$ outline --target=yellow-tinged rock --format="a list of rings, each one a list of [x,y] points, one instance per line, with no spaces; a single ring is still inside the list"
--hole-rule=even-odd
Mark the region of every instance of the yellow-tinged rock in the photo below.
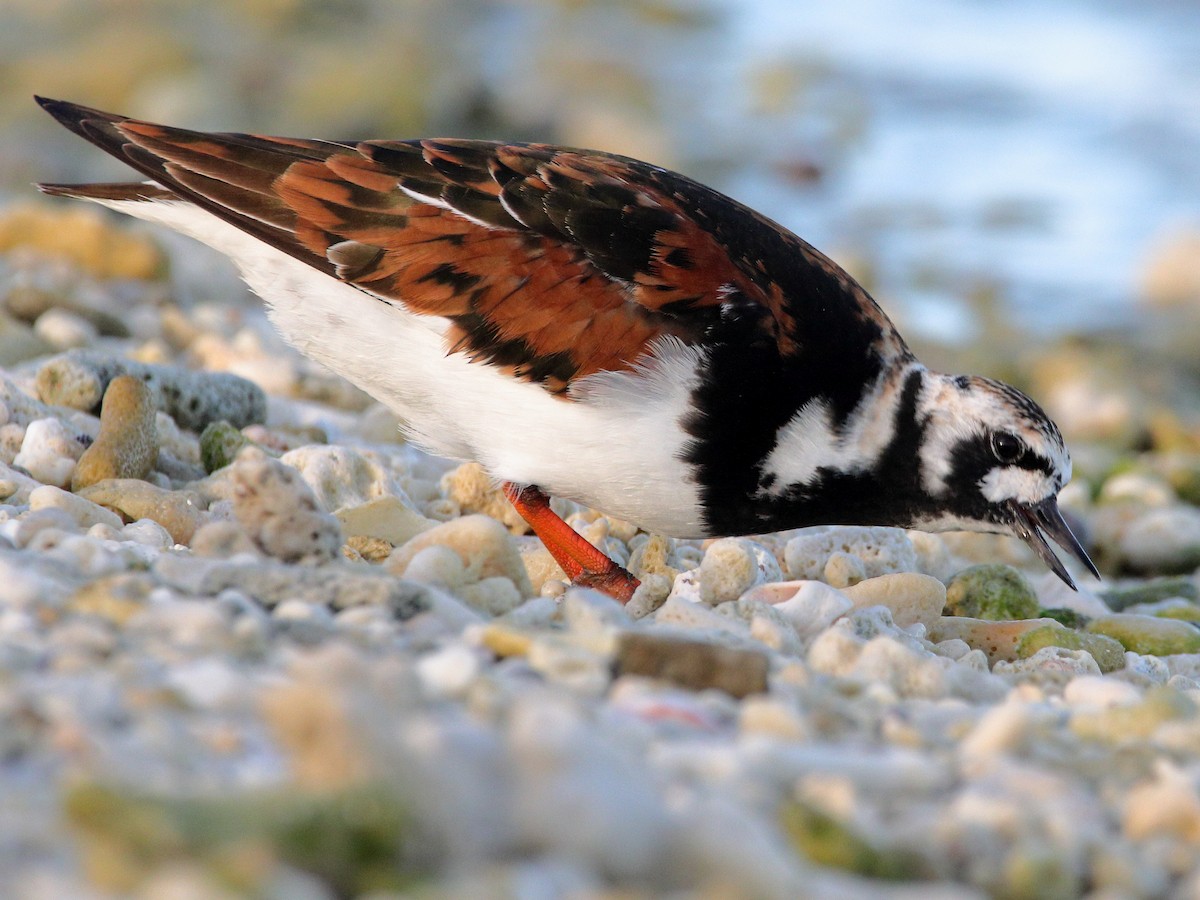
[[[1123,830],[1127,837],[1139,842],[1158,835],[1179,838],[1193,845],[1200,843],[1200,794],[1194,779],[1184,770],[1162,758],[1157,764],[1154,779],[1134,786],[1126,796],[1123,813]]]
[[[532,636],[526,633],[498,623],[493,623],[484,627],[480,634],[480,641],[484,646],[499,657],[526,656],[533,642]]]
[[[918,623],[929,627],[940,618],[946,602],[946,587],[937,579],[930,576],[916,573],[896,573],[877,576],[840,589],[843,594],[851,599],[857,608],[881,605],[890,609],[895,623],[903,628]]]
[[[523,597],[533,596],[533,589],[513,537],[503,525],[491,517],[480,515],[470,515],[441,524],[417,535],[395,551],[385,566],[394,574],[403,575],[409,564],[420,551],[433,546],[445,546],[457,553],[461,559],[465,570],[465,583],[477,582],[495,576],[503,576],[510,579]]]
[[[417,535],[438,525],[437,521],[425,517],[395,496],[385,496],[356,506],[339,508],[334,514],[341,524],[343,533],[348,537],[378,538],[400,547]]]
[[[375,564],[384,562],[390,555],[394,548],[393,544],[383,539],[358,535],[354,535],[347,538],[342,550],[343,556],[353,561],[362,561]]]
[[[540,541],[535,541],[525,544],[519,548],[520,557],[528,575],[533,593],[540,594],[548,582],[567,579],[566,573]]]
[[[516,533],[523,534],[528,532],[529,526],[506,498],[497,482],[476,462],[462,464],[442,477],[441,486],[447,498],[457,504],[463,513],[481,513],[501,522]]]
[[[343,700],[331,689],[309,677],[266,691],[262,697],[261,706],[264,717],[278,741],[290,754],[292,772],[297,783],[306,788],[325,790],[338,789],[361,781],[368,772],[367,759],[354,734]]]
[[[1194,718],[1197,712],[1197,704],[1182,693],[1171,688],[1162,686],[1149,689],[1143,700],[1137,704],[1115,706],[1101,710],[1081,710],[1072,715],[1069,729],[1077,736],[1115,744],[1148,739],[1165,723]]]
[[[635,549],[631,552],[628,570],[638,578],[643,578],[647,575],[656,574],[662,575],[673,581],[680,571],[669,564],[672,549],[671,540],[661,535],[651,534]]]
[[[163,526],[177,544],[187,544],[203,520],[203,502],[199,495],[190,491],[168,491],[147,482],[133,479],[109,479],[86,488],[79,492],[84,498],[119,513],[131,521],[143,518],[151,519]]]
[[[1027,659],[1032,657],[1043,648],[1050,646],[1071,650],[1083,650],[1091,655],[1102,673],[1118,670],[1125,666],[1125,650],[1119,642],[1104,635],[1078,631],[1068,628],[1047,628],[1028,630],[1018,643],[1017,653],[1020,658]]]
[[[99,434],[94,442],[81,456],[72,476],[72,489],[76,492],[106,479],[143,479],[152,471],[158,456],[156,409],[152,392],[140,379],[127,375],[112,379],[105,392],[101,409]]]
[[[1168,655],[1200,653],[1200,630],[1187,621],[1126,613],[1117,613],[1095,619],[1088,624],[1087,631],[1117,639],[1127,650],[1144,655],[1164,656]]]
[[[166,256],[158,245],[148,237],[112,222],[95,209],[79,204],[64,206],[31,203],[14,206],[0,216],[0,254],[18,247],[28,247],[43,253],[68,259],[76,265],[101,278],[159,279],[167,272]]]
[[[94,580],[77,590],[68,601],[68,608],[74,612],[97,616],[121,626],[132,617],[146,608],[148,598],[156,584],[149,576],[127,573],[119,573]]]

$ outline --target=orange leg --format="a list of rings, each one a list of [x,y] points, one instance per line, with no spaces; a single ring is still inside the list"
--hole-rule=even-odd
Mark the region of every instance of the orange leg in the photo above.
[[[615,598],[623,604],[628,602],[640,582],[580,535],[550,508],[548,496],[535,486],[519,486],[507,481],[504,485],[505,495],[537,535],[574,584],[599,590]]]

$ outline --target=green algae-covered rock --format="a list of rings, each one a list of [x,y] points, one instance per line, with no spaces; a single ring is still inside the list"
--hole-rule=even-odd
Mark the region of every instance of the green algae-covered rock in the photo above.
[[[1167,601],[1152,613],[1157,617],[1186,621],[1200,625],[1200,605],[1183,601]]]
[[[1102,709],[1081,709],[1073,713],[1070,722],[1070,731],[1080,737],[1114,744],[1131,742],[1150,737],[1166,723],[1193,720],[1197,713],[1197,705],[1185,693],[1163,686],[1149,688],[1141,701],[1130,705],[1117,705]]]
[[[246,446],[253,443],[228,421],[220,420],[205,427],[199,439],[201,460],[206,472],[210,474],[232,463],[238,452]]]
[[[929,627],[928,638],[935,643],[955,639],[962,640],[973,649],[983,650],[991,666],[1000,661],[1011,662],[1017,659],[1017,651],[1020,641],[1027,632],[1044,627],[1061,627],[1052,619],[1044,618],[1004,621],[987,620],[960,616],[944,616]]]
[[[1038,616],[1042,618],[1051,618],[1068,628],[1075,629],[1083,629],[1090,620],[1089,617],[1069,608],[1058,607],[1039,610]]]
[[[1180,598],[1176,597],[1170,599],[1149,603],[1140,604],[1127,608],[1125,612],[1135,614],[1200,623],[1200,605]]]
[[[783,806],[780,812],[781,824],[792,844],[803,857],[817,864],[849,871],[872,878],[897,881],[907,881],[930,877],[929,864],[917,854],[909,850],[877,847],[833,816],[809,804],[798,801],[790,801]]]
[[[90,872],[101,888],[124,895],[134,893],[146,881],[186,859],[211,880],[231,887],[230,896],[266,896],[272,878],[288,867],[306,872],[331,896],[356,896],[374,891],[399,892],[417,885],[425,873],[418,847],[414,847],[414,823],[407,804],[388,785],[367,784],[325,793],[299,789],[284,789],[225,797],[178,797],[132,791],[96,783],[82,783],[69,790],[64,801],[66,817],[77,830],[93,863]],[[256,847],[255,865],[241,865],[234,850],[240,847]]]
[[[1200,629],[1184,621],[1141,615],[1120,613],[1095,619],[1086,627],[1089,632],[1106,635],[1119,641],[1126,649],[1140,654],[1161,656],[1177,654],[1200,653]]]
[[[1106,604],[1116,612],[1121,612],[1131,606],[1147,603],[1152,603],[1171,598],[1181,598],[1191,601],[1200,601],[1200,589],[1190,577],[1161,577],[1126,586],[1112,588],[1100,595]]]
[[[1011,898],[1069,898],[1081,896],[1084,892],[1078,867],[1072,863],[1066,855],[1055,852],[1052,848],[1034,841],[1025,841],[1017,844],[1008,856],[997,881],[987,886],[993,891],[992,896]]]
[[[1120,642],[1106,635],[1075,631],[1071,629],[1051,626],[1045,626],[1025,633],[1017,645],[1017,656],[1022,659],[1031,657],[1041,649],[1048,646],[1059,647],[1071,650],[1083,650],[1089,653],[1096,662],[1102,673],[1118,670],[1125,666],[1124,648]]]
[[[957,573],[947,586],[946,614],[992,620],[1014,620],[1038,617],[1039,605],[1036,594],[1027,579],[1015,567],[999,564],[986,564],[972,566]]]

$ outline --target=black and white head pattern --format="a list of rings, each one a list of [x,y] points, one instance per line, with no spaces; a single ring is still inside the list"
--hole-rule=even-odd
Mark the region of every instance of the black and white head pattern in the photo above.
[[[917,408],[917,417],[923,427],[919,451],[919,471],[922,490],[944,511],[916,524],[927,529],[973,528],[1009,524],[1012,504],[1028,507],[1054,497],[1071,478],[1071,461],[1057,426],[1032,399],[1009,385],[979,376],[950,376],[927,373]]]

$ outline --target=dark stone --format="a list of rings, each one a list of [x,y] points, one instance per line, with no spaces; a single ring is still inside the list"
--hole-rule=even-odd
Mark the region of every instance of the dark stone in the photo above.
[[[752,694],[766,692],[769,661],[765,654],[756,650],[736,649],[699,641],[662,636],[641,632],[627,632],[620,637],[615,666],[617,675],[637,675],[665,680],[677,686],[696,691],[711,689],[721,690],[739,699]]]

